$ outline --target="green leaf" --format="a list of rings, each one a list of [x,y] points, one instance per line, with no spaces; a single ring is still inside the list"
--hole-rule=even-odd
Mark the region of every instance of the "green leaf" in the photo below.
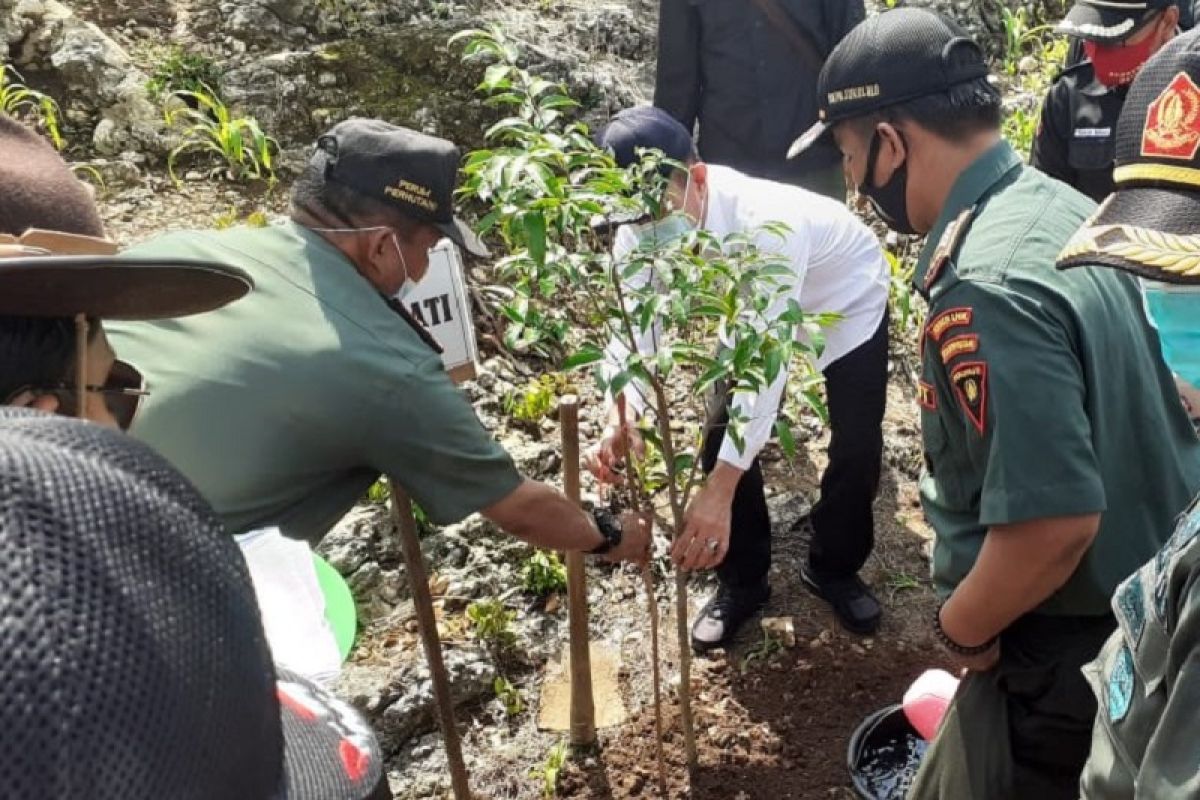
[[[529,212],[524,216],[525,235],[530,256],[538,267],[544,266],[546,257],[546,221],[544,215],[539,212]]]
[[[690,453],[679,453],[675,455],[674,462],[673,474],[677,476],[686,476],[692,468],[695,461],[695,456]]]
[[[563,371],[570,371],[602,361],[604,358],[604,353],[597,347],[593,345],[584,345],[580,350],[570,355],[563,361],[562,368]]]
[[[780,373],[783,363],[783,353],[782,349],[772,343],[767,348],[763,356],[764,360],[764,370],[767,383],[770,384],[774,382]]]
[[[780,444],[781,448],[789,459],[793,459],[796,457],[797,447],[790,425],[786,419],[781,415],[776,420],[774,428]]]

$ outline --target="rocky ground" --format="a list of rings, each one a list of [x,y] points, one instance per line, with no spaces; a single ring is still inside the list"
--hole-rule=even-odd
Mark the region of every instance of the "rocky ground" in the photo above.
[[[91,167],[106,224],[114,238],[129,244],[166,229],[262,222],[286,211],[287,187],[314,136],[331,122],[355,113],[379,116],[476,146],[492,114],[471,91],[479,73],[462,67],[444,41],[457,29],[497,24],[521,42],[530,63],[583,99],[591,120],[648,97],[652,83],[656,2],[649,0],[595,3],[584,0],[437,2],[430,0],[79,0],[69,8],[53,0],[0,0],[0,33],[27,82],[60,99],[69,159]],[[807,545],[790,527],[815,499],[827,435],[813,421],[802,426],[799,458],[789,462],[773,447],[765,454],[775,538],[774,594],[765,615],[792,619],[796,642],[776,646],[751,624],[731,650],[695,661],[693,674],[701,766],[687,776],[674,700],[678,676],[671,587],[660,540],[657,585],[668,715],[666,745],[672,796],[734,800],[853,797],[845,766],[847,737],[865,714],[897,700],[914,676],[941,663],[926,624],[935,602],[926,579],[928,530],[922,519],[914,487],[921,459],[912,381],[915,333],[899,330],[893,348],[883,487],[876,507],[877,545],[863,575],[885,604],[885,623],[877,636],[864,640],[841,632],[826,608],[803,590],[796,571]],[[565,599],[524,594],[519,571],[531,551],[477,519],[427,533],[423,539],[473,787],[481,799],[543,797],[547,759],[564,734],[537,729],[537,711],[548,663],[559,657],[567,640]],[[387,753],[391,785],[398,799],[448,797],[449,782],[401,559],[386,507],[364,501],[326,538],[321,550],[348,579],[359,607],[361,634],[337,690],[370,714]],[[558,797],[635,798],[656,796],[647,603],[640,576],[628,569],[592,565],[588,573],[592,639],[619,652],[624,724],[601,731],[601,748],[568,761],[558,779]],[[146,89],[148,77],[177,44],[208,57],[223,70],[222,86],[240,113],[251,113],[281,142],[280,182],[272,188],[229,183],[202,161],[186,165],[178,186],[166,174],[164,158],[176,141]],[[558,426],[550,418],[532,426],[513,421],[503,402],[549,366],[499,353],[482,330],[486,359],[478,378],[464,387],[484,421],[531,476],[559,484],[562,469]],[[516,646],[500,656],[480,644],[464,612],[471,602],[492,599],[515,611]],[[953,12],[992,48],[1002,33],[1002,8],[1026,5],[1007,1],[919,0]],[[586,443],[599,432],[597,398],[584,391],[581,431]],[[516,714],[495,696],[497,675],[510,681],[525,707]],[[709,576],[692,579],[693,614],[711,590]],[[486,265],[472,270],[475,282],[490,280]]]

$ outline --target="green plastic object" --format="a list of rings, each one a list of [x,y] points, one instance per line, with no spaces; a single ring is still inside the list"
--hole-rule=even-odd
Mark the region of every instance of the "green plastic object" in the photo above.
[[[357,615],[354,600],[349,587],[344,578],[326,561],[320,556],[314,553],[313,558],[319,585],[325,600],[325,615],[333,630],[343,663],[348,658],[352,649],[357,629]]]

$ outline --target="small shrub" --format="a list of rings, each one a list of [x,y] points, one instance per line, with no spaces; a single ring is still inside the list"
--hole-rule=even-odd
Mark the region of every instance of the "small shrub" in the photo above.
[[[509,680],[501,676],[497,676],[494,681],[493,688],[497,697],[501,702],[508,717],[516,717],[524,711],[525,707],[521,693]]]
[[[214,218],[213,227],[217,230],[223,230],[240,225],[257,228],[267,227],[269,221],[266,213],[260,210],[256,210],[242,216],[235,207],[231,206],[229,210],[218,215]],[[374,484],[367,493],[370,500],[370,493],[376,489]],[[385,494],[382,502],[386,502],[387,497]],[[383,485],[386,492],[386,481]]]
[[[22,76],[11,64],[0,64],[0,113],[31,123],[44,132],[56,149],[61,150],[65,144],[60,131],[59,122],[61,115],[57,102],[49,96],[26,85]]]
[[[89,183],[93,186],[97,196],[104,197],[107,193],[107,184],[102,175],[96,167],[87,163],[70,163],[70,168],[77,178],[81,180]]]
[[[502,601],[495,599],[485,599],[471,602],[467,608],[467,616],[472,624],[476,638],[483,642],[497,657],[516,645],[516,636],[511,627],[516,618],[515,612],[508,610]]]
[[[566,762],[568,754],[567,742],[560,742],[549,750],[546,760],[542,766],[531,771],[531,776],[539,779],[542,785],[543,798],[554,798],[557,794],[558,782],[562,769]]]
[[[368,489],[361,501],[377,505],[386,506],[391,498],[390,485],[386,477],[380,477]],[[435,527],[427,514],[419,504],[412,502],[413,513],[419,532],[422,536],[432,533]]]
[[[560,396],[576,391],[576,387],[562,374],[544,374],[527,385],[524,390],[511,393],[504,399],[504,410],[515,421],[536,426],[541,420],[554,413],[557,407],[557,401]]]
[[[889,313],[894,330],[900,334],[907,334],[909,330],[921,325],[921,311],[917,304],[915,291],[912,282],[916,264],[915,259],[894,252],[890,250],[884,250],[889,267],[890,280],[889,285]]]
[[[563,591],[567,585],[567,574],[565,566],[557,554],[551,551],[537,550],[525,561],[522,570],[522,578],[524,590],[540,596],[548,595],[554,592]]]
[[[207,92],[215,95],[219,95],[222,72],[212,59],[202,54],[186,51],[182,47],[174,46],[154,70],[147,84],[147,91],[151,99],[157,101],[176,92]]]
[[[183,141],[170,152],[168,158],[168,170],[173,180],[178,184],[175,166],[180,156],[192,152],[211,153],[221,158],[231,179],[264,179],[273,184],[275,179],[273,167],[274,155],[279,149],[277,141],[263,132],[258,122],[253,117],[234,117],[229,108],[210,88],[196,91],[177,91],[171,95],[189,104],[166,111],[166,120],[169,125],[181,128]]]
[[[784,649],[781,641],[770,634],[764,632],[762,640],[746,654],[741,663],[741,672],[746,673],[754,662],[767,663]]]

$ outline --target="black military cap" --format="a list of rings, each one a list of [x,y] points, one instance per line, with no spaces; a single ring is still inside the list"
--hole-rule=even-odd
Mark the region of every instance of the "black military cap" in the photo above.
[[[1177,0],[1077,0],[1061,23],[1056,28],[1057,32],[1099,43],[1115,43],[1128,38],[1159,12],[1177,4]]]
[[[961,27],[943,16],[923,9],[902,8],[888,11],[868,19],[854,28],[829,55],[818,80],[819,121],[794,142],[788,153],[788,158],[794,158],[811,146],[835,124],[923,96],[943,92],[957,85],[988,76],[988,68],[983,52]],[[958,50],[968,51],[964,56]]]
[[[385,203],[391,204],[410,217],[434,225],[459,246],[478,256],[488,256],[487,249],[466,224],[454,217],[452,197],[460,156],[458,149],[449,141],[374,119],[353,118],[341,122],[319,138],[311,163],[321,169],[325,178]]]
[[[1058,257],[1059,269],[1099,263],[1159,281],[1200,284],[1200,29],[1175,38],[1147,62],[1131,86],[1117,125],[1114,180],[1117,187]]]

